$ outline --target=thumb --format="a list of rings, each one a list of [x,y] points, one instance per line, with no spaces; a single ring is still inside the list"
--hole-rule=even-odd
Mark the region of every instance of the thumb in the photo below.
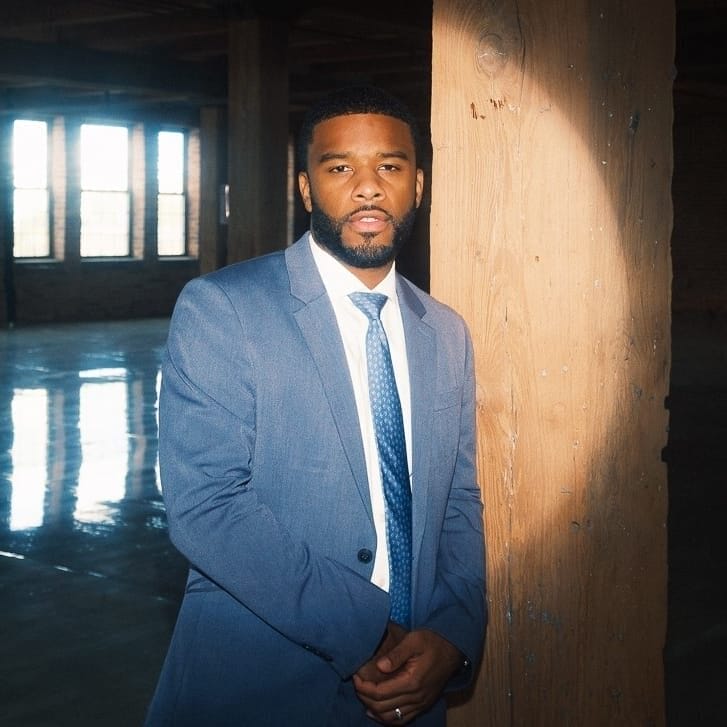
[[[404,665],[411,655],[410,650],[406,646],[405,641],[402,641],[390,650],[386,655],[382,656],[377,660],[376,665],[379,670],[384,673],[390,673],[394,672]]]

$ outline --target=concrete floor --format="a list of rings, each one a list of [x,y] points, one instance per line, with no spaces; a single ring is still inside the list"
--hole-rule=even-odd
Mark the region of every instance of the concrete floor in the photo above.
[[[0,708],[0,725],[7,727],[129,727],[140,725],[169,640],[186,567],[168,540],[156,469],[156,397],[160,356],[167,320],[141,321],[48,326],[0,331]],[[727,367],[727,324],[723,321],[675,318],[669,459],[670,517],[669,631],[666,656],[668,727],[710,727],[724,724],[722,690],[727,670],[727,622],[720,582],[727,564],[721,531],[725,510]]]

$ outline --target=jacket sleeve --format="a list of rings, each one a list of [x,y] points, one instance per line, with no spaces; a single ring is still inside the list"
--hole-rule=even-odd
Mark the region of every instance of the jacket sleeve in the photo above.
[[[212,280],[199,278],[188,284],[180,295],[170,325],[166,354],[162,369],[159,418],[160,471],[170,536],[177,549],[205,576],[265,623],[293,642],[325,659],[344,678],[351,674],[371,656],[385,630],[390,607],[388,595],[342,563],[312,551],[306,543],[292,538],[257,494],[254,483],[256,393],[254,371],[247,350],[245,327],[225,291]]]
[[[464,654],[463,668],[453,679],[448,688],[457,689],[466,686],[471,680],[482,656],[487,622],[487,612],[485,578],[485,551],[482,496],[477,482],[476,463],[475,382],[473,352],[470,336],[465,326],[464,345],[464,370],[458,446],[450,492],[447,503],[438,552],[435,585],[428,609],[428,616],[423,626],[442,635]]]

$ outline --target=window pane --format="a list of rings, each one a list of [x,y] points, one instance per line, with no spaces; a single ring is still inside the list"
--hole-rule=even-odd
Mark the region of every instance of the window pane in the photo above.
[[[158,255],[185,255],[185,199],[183,195],[162,194],[158,196]]]
[[[15,189],[13,196],[13,257],[46,257],[50,255],[50,248],[48,192],[44,189]]]
[[[48,163],[47,148],[47,124],[41,121],[23,120],[15,120],[13,126],[13,182],[15,187],[26,188],[47,188],[47,167]]]
[[[80,251],[82,257],[97,256],[129,256],[129,198],[126,192],[100,192],[84,191],[81,195],[81,232]]]
[[[30,257],[46,257],[50,255],[49,195],[47,188],[48,178],[48,128],[46,122],[21,119],[13,121],[12,153],[13,177],[13,256],[17,258]]]
[[[84,124],[81,128],[81,237],[81,257],[100,256],[128,256],[130,244],[129,237],[129,223],[130,205],[128,192],[129,162],[129,151],[128,128],[120,126]]]
[[[158,184],[160,193],[182,194],[184,190],[184,134],[180,132],[160,132],[158,136]]]
[[[81,128],[81,186],[83,190],[127,191],[128,187],[128,131],[127,127],[83,124]]]

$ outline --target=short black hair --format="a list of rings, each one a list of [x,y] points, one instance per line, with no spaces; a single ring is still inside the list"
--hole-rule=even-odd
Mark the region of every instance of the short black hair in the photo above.
[[[307,170],[307,154],[313,138],[314,129],[319,123],[335,117],[358,114],[380,114],[398,119],[407,124],[411,132],[416,155],[418,155],[420,141],[418,124],[412,112],[403,101],[384,89],[370,85],[353,85],[334,90],[309,107],[304,116],[299,130],[296,148],[297,170]]]

